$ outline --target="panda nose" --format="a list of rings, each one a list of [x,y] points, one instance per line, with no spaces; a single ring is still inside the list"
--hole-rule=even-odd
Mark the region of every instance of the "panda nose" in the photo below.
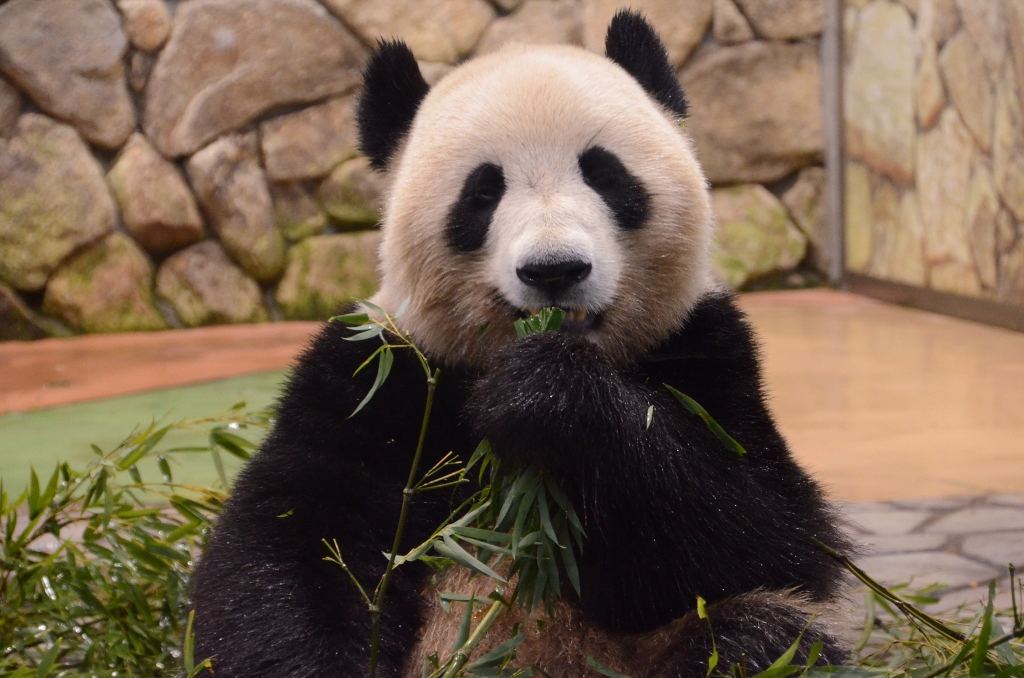
[[[522,282],[529,286],[542,290],[554,299],[560,293],[581,282],[588,277],[592,269],[592,264],[578,260],[570,260],[553,263],[537,263],[525,265],[517,269],[517,275]]]

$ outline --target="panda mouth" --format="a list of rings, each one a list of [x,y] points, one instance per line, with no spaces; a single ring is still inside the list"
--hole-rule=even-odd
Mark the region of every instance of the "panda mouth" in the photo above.
[[[596,329],[599,325],[604,315],[583,309],[560,308],[565,314],[560,330],[572,333],[582,333]],[[522,318],[527,318],[538,314],[542,310],[539,308],[528,308],[519,310],[518,315]]]

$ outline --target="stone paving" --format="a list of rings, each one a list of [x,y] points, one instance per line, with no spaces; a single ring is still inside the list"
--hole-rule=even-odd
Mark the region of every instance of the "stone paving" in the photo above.
[[[986,598],[988,582],[996,578],[998,594],[996,608],[1010,608],[1007,565],[1013,562],[1024,572],[1024,495],[996,495],[986,497],[906,500],[871,503],[851,503],[840,506],[853,538],[863,546],[863,552],[855,560],[870,576],[887,586],[909,583],[913,590],[936,584],[942,586],[933,593],[941,602],[926,607],[930,613],[949,614],[961,606],[975,608]]]

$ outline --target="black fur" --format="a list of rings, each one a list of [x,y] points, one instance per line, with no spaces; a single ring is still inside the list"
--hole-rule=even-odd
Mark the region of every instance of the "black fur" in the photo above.
[[[666,50],[659,36],[639,12],[621,9],[613,18],[607,31],[605,45],[606,56],[619,65],[632,75],[651,96],[667,109],[683,119],[687,113],[687,103],[674,70],[669,62]]]
[[[409,131],[419,106],[429,90],[429,86],[423,78],[414,56],[403,41],[380,40],[363,71],[363,86],[358,100],[357,117],[360,149],[370,160],[372,166],[377,169],[385,169],[402,140]]]
[[[624,631],[647,631],[693,610],[697,594],[712,603],[759,589],[796,588],[815,600],[834,594],[841,571],[809,543],[812,535],[840,549],[845,545],[816,485],[793,462],[764,405],[757,355],[750,331],[729,296],[717,296],[701,302],[682,330],[635,365],[615,367],[582,338],[564,334],[540,335],[516,342],[494,356],[493,366],[480,375],[443,364],[422,468],[428,468],[449,449],[466,458],[482,435],[490,439],[497,454],[510,465],[542,460],[570,494],[589,535],[580,560],[583,611],[603,628]],[[366,608],[341,568],[321,559],[328,554],[321,539],[336,539],[347,563],[365,586],[373,586],[384,567],[419,426],[426,392],[422,370],[408,352],[397,352],[390,379],[361,413],[348,417],[372,384],[373,369],[351,376],[374,347],[373,342],[347,342],[345,327],[329,323],[302,358],[281,400],[274,431],[240,477],[195,575],[196,656],[212,656],[217,678],[356,676],[366,671],[369,619]],[[379,676],[396,678],[419,629],[426,568],[415,565],[399,568],[393,576],[385,610]],[[749,625],[737,611],[720,630],[743,643],[761,641],[765,656],[779,656],[789,645],[787,633],[763,634],[766,619],[748,611]],[[661,384],[668,382],[699,401],[749,452],[738,458],[668,394]],[[414,505],[403,548],[419,543],[450,511],[448,496],[428,495]],[[656,405],[651,429],[645,426],[648,405]]]
[[[466,253],[478,250],[484,245],[492,218],[505,192],[506,187],[502,168],[492,163],[484,163],[477,167],[466,179],[460,195],[450,210],[445,230],[445,238],[449,246],[459,252]]]
[[[794,664],[806,664],[810,647],[820,640],[823,648],[816,665],[838,665],[848,660],[848,651],[842,642],[827,632],[810,615],[791,604],[768,595],[757,593],[726,599],[707,607],[708,620],[701,620],[692,612],[685,621],[686,628],[678,629],[674,636],[678,641],[655,660],[655,666],[644,678],[702,678],[707,675],[709,659],[716,650],[719,658],[716,672],[728,674],[733,666],[741,667],[746,671],[737,675],[754,676],[770,667],[782,654],[781,648],[788,648],[800,637],[801,643],[794,657]]]
[[[585,183],[601,197],[613,214],[619,227],[625,230],[638,230],[646,220],[650,207],[650,195],[641,181],[629,171],[615,154],[599,146],[594,146],[580,155],[578,161]]]

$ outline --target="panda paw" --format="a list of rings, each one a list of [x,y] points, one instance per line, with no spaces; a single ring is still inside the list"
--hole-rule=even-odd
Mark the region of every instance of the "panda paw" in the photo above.
[[[497,351],[484,374],[474,386],[469,403],[469,415],[477,434],[488,439],[499,458],[517,465],[539,462],[555,467],[566,461],[572,451],[600,439],[599,429],[611,423],[605,415],[617,411],[624,391],[614,366],[593,343],[582,337],[564,333],[546,333],[525,337]]]

